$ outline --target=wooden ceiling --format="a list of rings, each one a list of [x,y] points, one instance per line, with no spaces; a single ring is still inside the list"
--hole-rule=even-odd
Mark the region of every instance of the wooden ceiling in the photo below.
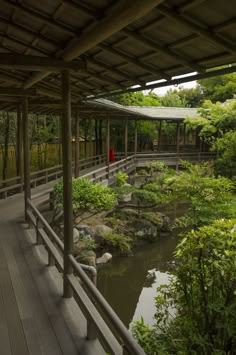
[[[82,100],[107,96],[116,93],[151,88],[193,79],[174,77],[196,72],[196,78],[209,77],[209,69],[229,64],[236,64],[236,8],[235,0],[150,0],[146,1],[140,0],[133,1],[123,0],[116,1],[106,0],[0,0],[1,9],[0,20],[0,93],[11,88],[20,89],[27,95],[37,96],[39,104],[45,96],[60,100],[61,94],[60,69],[71,68],[72,100],[75,104]],[[14,104],[6,98],[5,102],[1,100],[1,108],[10,107]],[[235,66],[229,66],[223,72],[231,72],[235,70]],[[149,84],[156,81],[160,83]]]

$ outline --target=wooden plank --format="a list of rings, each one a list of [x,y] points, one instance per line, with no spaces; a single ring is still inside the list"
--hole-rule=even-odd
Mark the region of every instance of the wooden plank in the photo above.
[[[9,334],[6,319],[6,311],[5,306],[3,302],[2,292],[0,288],[0,337],[1,355],[10,355],[12,354],[11,350]]]
[[[32,255],[32,244],[27,243],[26,237],[19,228],[15,228],[15,234],[19,239],[21,246],[21,248],[19,244],[15,246],[14,252],[17,264],[21,274],[22,279],[27,290],[27,299],[33,315],[32,321],[34,324],[35,330],[33,331],[37,340],[37,343],[41,344],[42,353],[46,355],[58,354],[62,354],[61,350],[54,332],[49,318],[41,299],[40,294],[34,280],[32,276],[32,270],[30,270],[27,261],[28,255]],[[28,329],[29,325],[29,320],[24,319],[23,322],[25,332],[29,346],[30,351],[31,349],[31,339],[27,337],[31,335]],[[35,265],[31,268],[35,269]],[[36,260],[33,261],[36,263]]]
[[[2,292],[4,306],[7,310],[6,315],[6,320],[8,328],[9,335],[12,353],[12,355],[25,355],[29,354],[27,345],[23,329],[17,304],[8,269],[5,268],[0,270],[0,285]],[[0,248],[1,257],[3,262],[4,262],[3,250]]]

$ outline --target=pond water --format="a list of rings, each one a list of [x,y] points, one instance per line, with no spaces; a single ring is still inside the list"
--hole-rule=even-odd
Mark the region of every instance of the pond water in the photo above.
[[[173,261],[173,253],[178,242],[179,238],[175,232],[170,235],[161,237],[157,242],[139,247],[134,251],[134,256],[128,257],[115,257],[111,263],[100,266],[98,270],[98,288],[115,311],[128,328],[132,321],[137,320],[143,317],[146,323],[152,324],[155,311],[155,302],[156,290],[161,284],[168,283],[169,277],[174,266]],[[186,210],[186,206],[176,206],[166,213],[170,216],[177,215],[182,215]]]
[[[98,271],[98,288],[115,311],[128,328],[132,320],[138,320],[142,316],[147,323],[152,324],[153,318],[155,311],[155,303],[154,298],[156,295],[156,288],[162,284],[168,282],[169,275],[173,266],[173,254],[178,238],[174,236],[161,237],[158,242],[140,247],[134,252],[134,256],[130,257],[118,257],[113,259],[111,263],[101,266]]]

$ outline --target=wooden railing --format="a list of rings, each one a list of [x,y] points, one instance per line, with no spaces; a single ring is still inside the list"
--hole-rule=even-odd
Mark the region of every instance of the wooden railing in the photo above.
[[[142,167],[147,165],[152,161],[163,161],[168,165],[175,166],[181,160],[187,160],[187,161],[195,163],[203,161],[210,160],[215,158],[215,153],[206,152],[202,153],[198,152],[199,153],[193,152],[188,153],[184,152],[180,152],[179,154],[175,153],[145,153],[147,154],[138,153],[136,156],[136,166],[138,167]]]
[[[73,291],[73,296],[84,315],[87,321],[87,340],[93,340],[98,338],[105,351],[115,355],[129,354],[136,355],[145,355],[144,351],[138,344],[114,311],[96,287],[96,268],[81,264],[77,262],[74,256],[71,253],[68,257],[73,273],[66,276],[69,283]],[[46,220],[42,215],[37,207],[36,202],[37,198],[49,195],[50,189],[45,192],[31,197],[33,198],[27,201],[27,213],[30,223],[30,227],[33,227],[35,231],[35,238],[36,244],[43,244],[47,250],[48,256],[48,266],[56,266],[61,273],[63,273],[63,259],[64,245],[62,241],[57,235]],[[97,181],[97,177],[89,176]]]
[[[53,167],[45,169],[31,173],[30,177],[31,183],[31,187],[34,188],[39,185],[44,184],[57,179],[62,176],[62,165],[58,165]],[[0,198],[5,198],[12,194],[23,191],[24,185],[23,181],[23,177],[18,176],[16,177],[0,181]],[[80,170],[84,170],[94,166],[99,165],[105,163],[105,155],[99,155],[89,158],[81,159],[79,164]]]
[[[191,162],[198,162],[215,158],[215,154],[207,152],[201,153],[192,152],[188,153],[184,152],[180,152],[178,157],[176,153],[166,153],[139,153],[134,156],[132,152],[128,158],[124,158],[124,153],[116,153],[116,162],[109,165],[109,168],[105,166],[90,172],[84,175],[90,178],[94,181],[102,181],[109,176],[110,183],[119,169],[128,172],[134,170],[135,166],[142,167],[153,161],[165,161],[169,165],[176,165],[180,159],[187,160]],[[44,184],[57,179],[62,176],[62,164],[54,167],[48,168],[31,174],[31,187],[34,188],[41,184]],[[22,192],[24,187],[22,177],[16,176],[18,177],[0,181],[0,198],[5,198],[9,195],[19,192]],[[80,169],[83,175],[83,171],[89,168],[104,164],[105,162],[105,155],[99,155],[93,157],[80,160]]]

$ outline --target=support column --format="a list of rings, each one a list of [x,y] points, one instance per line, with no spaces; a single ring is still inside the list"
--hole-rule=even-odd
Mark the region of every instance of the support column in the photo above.
[[[62,120],[62,140],[63,162],[63,198],[64,220],[64,272],[63,295],[68,298],[72,296],[72,290],[67,279],[67,275],[71,274],[73,270],[72,269],[68,256],[73,253],[73,221],[72,198],[72,158],[71,135],[71,103],[70,80],[70,74],[68,70],[62,70],[62,101],[63,105]]]
[[[180,136],[180,124],[181,123],[177,122],[176,133],[176,160],[177,158],[176,163],[176,170],[178,173],[179,167],[179,152]]]
[[[125,150],[124,148],[125,152],[124,152],[125,154],[125,158],[129,157],[128,156],[128,120],[125,120]]]
[[[162,121],[160,121],[159,124],[158,141],[158,150],[160,153],[161,145],[161,140],[162,126]]]
[[[20,105],[18,105],[17,110],[17,138],[16,157],[16,175],[20,177],[21,177],[20,183],[21,181],[22,183],[22,124],[21,109]]]
[[[106,151],[107,155],[106,159],[107,165],[107,178],[109,182],[109,173],[110,157],[110,153],[109,155],[110,147],[110,121],[111,120],[107,119],[107,123],[106,138]]]
[[[186,125],[184,122],[183,131],[183,143],[185,147],[186,144]]]
[[[80,167],[79,168],[80,152],[80,145],[79,138],[80,134],[79,123],[79,117],[78,112],[76,109],[75,124],[75,177],[79,177],[79,173]]]
[[[22,116],[23,122],[23,141],[24,161],[24,191],[25,211],[25,221],[28,222],[27,209],[27,200],[31,198],[30,179],[30,161],[29,142],[28,121],[28,99],[26,96],[23,100],[22,106],[23,112],[23,118]]]
[[[138,142],[138,132],[137,125],[137,121],[135,121],[135,133],[134,148],[134,152],[135,158],[137,154]]]

